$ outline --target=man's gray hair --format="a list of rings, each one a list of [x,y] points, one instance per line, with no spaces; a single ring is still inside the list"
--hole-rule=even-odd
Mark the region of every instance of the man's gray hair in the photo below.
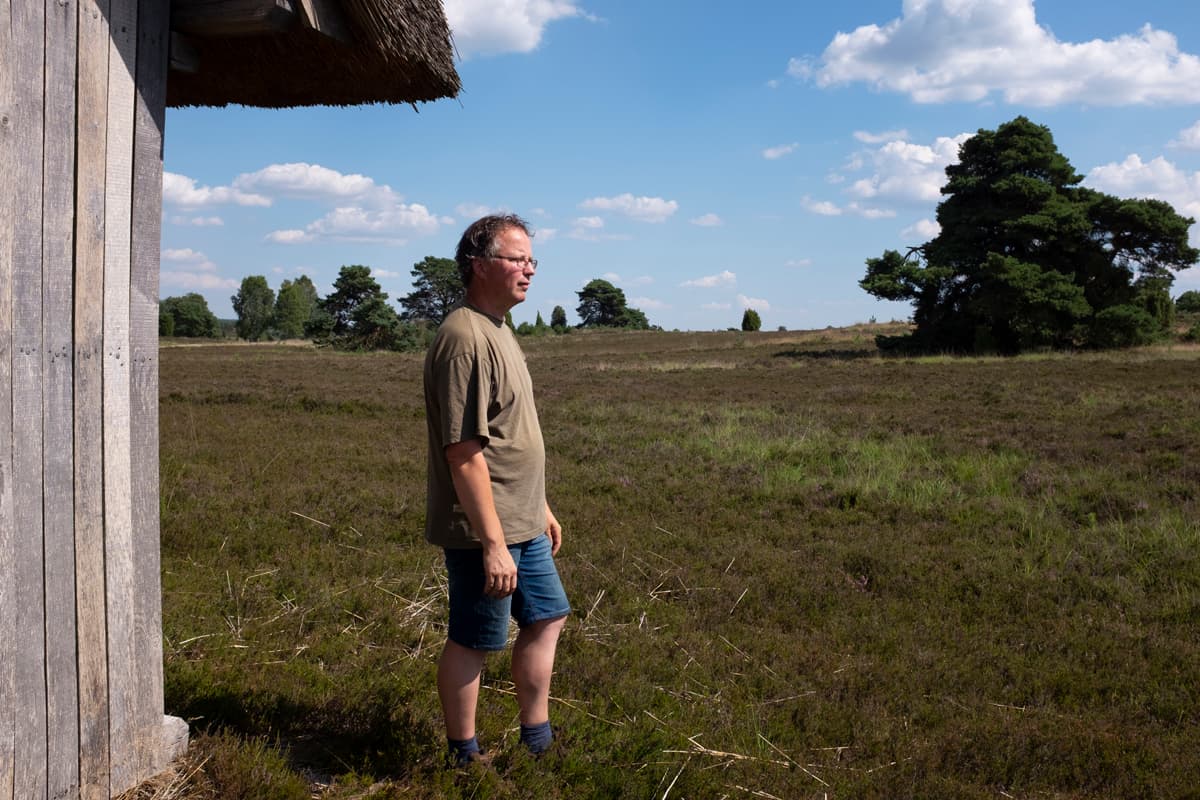
[[[461,237],[457,247],[455,256],[464,288],[469,285],[473,273],[472,260],[477,257],[495,257],[496,253],[496,240],[502,232],[511,228],[519,229],[532,238],[533,234],[528,222],[516,214],[487,215],[470,224]]]

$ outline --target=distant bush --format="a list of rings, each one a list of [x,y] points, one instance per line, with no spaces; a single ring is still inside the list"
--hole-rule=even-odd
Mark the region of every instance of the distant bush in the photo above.
[[[362,326],[345,333],[315,340],[315,344],[333,347],[334,349],[353,351],[386,350],[397,352],[413,352],[424,351],[431,344],[436,333],[436,327],[424,321],[408,322],[395,319],[382,321],[378,324]]]
[[[193,292],[184,295],[166,298],[160,302],[159,327],[160,335],[171,335],[183,337],[216,338],[220,335],[221,324],[209,308],[206,300],[202,295]],[[173,325],[165,321],[167,315],[173,320]]]
[[[1180,295],[1175,301],[1175,306],[1177,311],[1187,313],[1200,313],[1200,291],[1193,290],[1189,290]]]
[[[1150,344],[1160,337],[1161,328],[1149,312],[1139,307],[1128,305],[1117,305],[1102,310],[1095,315],[1090,338],[1091,345],[1100,348],[1117,348]]]

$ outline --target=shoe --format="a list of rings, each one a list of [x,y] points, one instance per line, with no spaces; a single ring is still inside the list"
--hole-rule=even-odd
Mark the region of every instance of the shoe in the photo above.
[[[481,765],[485,765],[489,764],[491,760],[491,756],[484,751],[468,751],[460,754],[456,757],[452,754],[448,754],[448,758],[455,769],[466,769],[476,764]]]

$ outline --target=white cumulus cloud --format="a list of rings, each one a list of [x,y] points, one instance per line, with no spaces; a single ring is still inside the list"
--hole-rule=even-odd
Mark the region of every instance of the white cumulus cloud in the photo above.
[[[723,221],[716,213],[707,213],[689,220],[691,224],[702,227],[715,227],[723,225]]]
[[[1131,154],[1123,162],[1106,164],[1093,168],[1087,175],[1085,183],[1089,187],[1121,197],[1158,199],[1170,203],[1179,214],[1200,219],[1200,172],[1189,173],[1160,156],[1146,162],[1138,154]],[[1193,240],[1198,236],[1193,229]]]
[[[914,239],[928,240],[937,236],[940,232],[940,226],[936,221],[928,219],[922,219],[901,231],[901,236],[907,239]]]
[[[763,158],[770,160],[776,160],[792,153],[799,147],[799,143],[795,142],[788,144],[765,148],[762,152]]]
[[[863,131],[856,131],[852,134],[856,140],[868,144],[877,144],[887,142],[894,140],[906,140],[909,138],[907,130],[901,129],[899,130],[874,133]]]
[[[216,216],[206,216],[189,217],[177,215],[170,218],[172,224],[183,226],[200,227],[218,227],[224,225],[223,218]]]
[[[160,274],[160,281],[163,286],[180,288],[191,291],[236,289],[239,285],[238,281],[217,274],[217,266],[202,252],[189,248],[169,248],[161,250],[161,257],[164,264]]]
[[[945,169],[949,164],[957,163],[960,146],[973,134],[961,133],[953,137],[939,137],[930,145],[922,145],[897,139],[888,141],[870,152],[861,154],[858,163],[873,170],[871,175],[853,182],[847,192],[852,196],[862,199],[885,198],[895,200],[920,202],[937,201],[940,197],[940,190],[946,181]]]
[[[634,297],[629,301],[629,305],[640,310],[659,310],[668,309],[672,306],[662,301],[647,297]]]
[[[701,305],[701,308],[705,310],[715,310],[719,311],[728,310],[733,306],[729,303],[712,302]]]
[[[257,171],[238,175],[229,186],[197,186],[194,179],[168,172],[163,174],[163,202],[189,208],[221,204],[249,206],[271,206],[276,198],[313,201],[335,208],[303,227],[277,230],[266,234],[267,241],[293,244],[324,238],[339,240],[402,243],[409,235],[431,235],[443,224],[450,224],[454,220],[434,215],[423,205],[404,202],[404,198],[388,186],[361,174],[346,174],[317,164],[297,163],[271,164]],[[220,224],[219,218],[196,217],[189,224]]]
[[[611,271],[603,274],[601,277],[606,280],[615,285],[628,286],[640,286],[653,283],[653,278],[650,276],[640,276],[629,279],[623,279],[621,275]]]
[[[347,174],[316,164],[299,162],[270,165],[254,172],[241,174],[234,179],[231,189],[268,197],[313,201],[334,208],[303,227],[276,230],[265,235],[268,241],[281,244],[298,244],[323,239],[346,241],[371,241],[397,244],[406,242],[409,236],[434,234],[442,224],[451,224],[453,220],[433,214],[424,205],[404,202],[404,198],[389,186],[357,173]]]
[[[769,301],[765,299],[749,297],[738,293],[737,300],[741,308],[746,309],[752,309],[758,311],[767,311],[771,308]]]
[[[678,204],[675,200],[666,200],[660,197],[635,196],[630,193],[626,193],[613,197],[596,197],[585,200],[579,205],[586,210],[612,211],[642,222],[661,223],[677,212]]]
[[[161,270],[160,275],[160,283],[167,287],[177,287],[191,291],[214,290],[235,290],[239,288],[239,281],[223,277],[217,274],[209,272],[194,272],[183,270]]]
[[[842,194],[850,199],[845,204],[805,196],[801,201],[802,207],[811,213],[827,216],[854,215],[867,219],[882,219],[895,217],[897,212],[890,205],[926,205],[941,200],[940,189],[946,182],[945,168],[958,161],[960,147],[974,134],[962,133],[955,136],[938,137],[929,145],[910,142],[902,138],[883,139],[884,134],[865,134],[858,132],[854,137],[862,142],[872,141],[875,146],[857,151],[846,162],[843,172],[830,177],[830,185],[843,185]],[[898,137],[905,135],[905,131],[891,131]],[[858,178],[853,173],[864,173]]]
[[[1171,141],[1170,146],[1177,148],[1188,150],[1200,150],[1200,120],[1188,128],[1180,132],[1178,138]]]
[[[838,216],[843,213],[842,209],[832,202],[826,201],[817,201],[807,196],[801,199],[801,204],[804,209],[812,213],[824,216]]]
[[[1037,22],[1033,0],[905,0],[901,17],[885,23],[864,25],[849,33],[838,32],[818,59],[791,59],[788,72],[800,80],[814,79],[823,88],[862,81],[878,90],[905,93],[917,102],[982,101],[997,92],[1009,103],[1046,107],[1072,102],[1111,106],[1158,103],[1190,104],[1200,101],[1200,57],[1181,51],[1175,35],[1146,25],[1137,31],[1106,40],[1063,42]]]
[[[596,19],[576,3],[569,0],[473,0],[444,0],[444,8],[457,51],[464,58],[480,55],[507,53],[527,53],[536,49],[541,42],[546,26],[558,20],[574,18]]]
[[[262,206],[271,206],[271,201],[268,197],[258,194],[244,192],[237,188],[229,186],[197,186],[195,180],[183,175],[164,171],[162,182],[164,204],[192,208],[216,205]]]
[[[856,202],[853,202],[847,205],[846,210],[850,213],[860,216],[867,219],[886,219],[895,217],[896,213],[894,210],[874,207],[864,206]]]
[[[284,230],[277,230],[270,233],[265,237],[269,241],[280,244],[297,244],[309,242],[315,238],[313,235],[302,230],[294,229],[288,229]]]
[[[379,208],[368,208],[352,206],[336,208],[319,219],[306,226],[305,231],[315,237],[354,241],[380,241],[392,243],[403,243],[407,234],[429,235],[436,232],[442,220],[430,213],[424,205],[397,203]]]
[[[597,242],[603,240],[612,240],[627,239],[627,236],[620,234],[612,234],[604,232],[605,222],[603,218],[598,216],[576,217],[572,222],[570,231],[566,234],[570,238],[583,241]]]
[[[882,219],[896,217],[895,210],[865,205],[855,201],[840,206],[830,201],[817,201],[807,196],[801,199],[801,206],[811,213],[823,216],[840,216],[849,214],[867,219]]]
[[[273,164],[255,172],[240,174],[233,182],[233,187],[238,190],[274,196],[333,201],[349,198],[358,198],[377,191],[388,193],[392,192],[387,186],[379,187],[371,178],[358,174],[345,174],[320,165],[301,162],[297,163]]]
[[[720,273],[684,281],[680,285],[683,287],[710,288],[736,285],[736,273],[728,270],[725,270]]]
[[[161,250],[161,259],[166,262],[170,262],[186,266],[193,270],[204,271],[215,271],[218,267],[206,257],[204,253],[190,248],[169,248]]]

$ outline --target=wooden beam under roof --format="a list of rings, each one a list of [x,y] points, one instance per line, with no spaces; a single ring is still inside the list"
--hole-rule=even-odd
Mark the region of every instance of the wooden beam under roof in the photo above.
[[[177,32],[202,37],[223,37],[254,36],[273,33],[284,30],[296,24],[298,15],[295,8],[290,0],[173,0],[171,7],[171,29]]]
[[[349,44],[353,41],[349,26],[338,4],[332,0],[297,0],[301,18],[304,25],[341,42]]]
[[[185,36],[176,32],[171,32],[169,38],[169,70],[193,73],[199,72],[199,58],[194,43]]]

